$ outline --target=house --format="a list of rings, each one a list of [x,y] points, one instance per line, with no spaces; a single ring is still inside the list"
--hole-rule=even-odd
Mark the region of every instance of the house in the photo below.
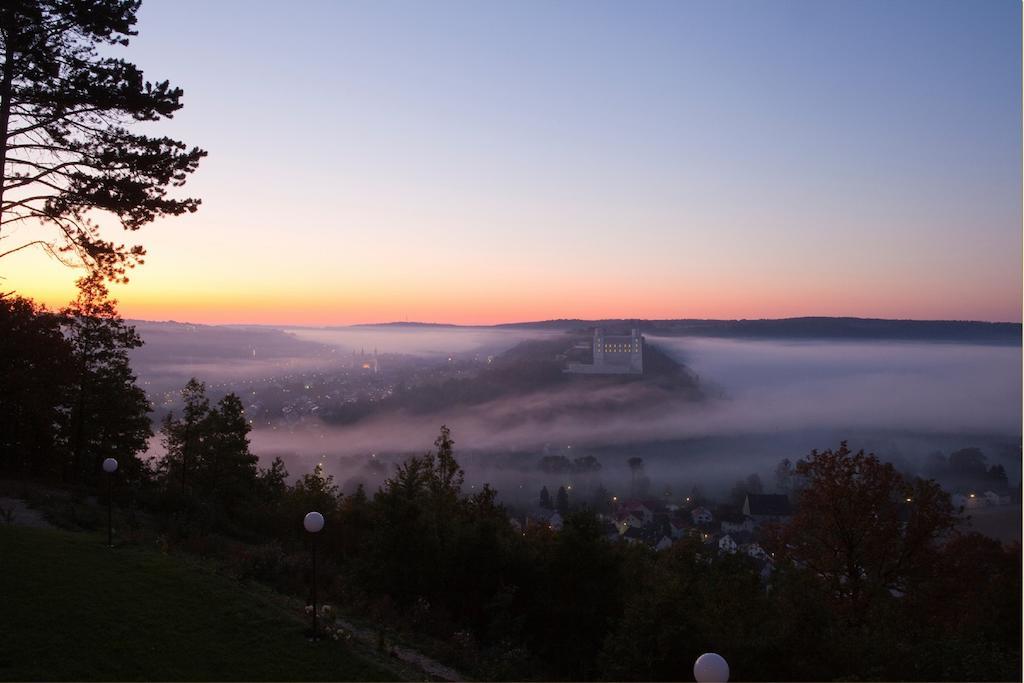
[[[522,533],[523,529],[523,525],[518,519],[514,518],[510,518],[509,522],[513,529],[517,533]]]
[[[551,516],[548,521],[549,526],[552,530],[557,531],[561,531],[563,527],[564,522],[562,517],[560,513],[556,511]]]
[[[639,529],[634,527],[630,527],[621,535],[621,539],[630,543],[639,543],[644,541],[644,533]]]
[[[617,511],[619,515],[631,515],[638,518],[642,527],[653,520],[657,507],[655,503],[635,500],[628,500],[619,505]]]
[[[637,511],[630,511],[626,512],[621,512],[616,519],[616,525],[619,529],[620,533],[624,533],[628,528],[642,529],[646,523],[643,514]]]
[[[769,557],[768,553],[757,543],[746,543],[739,546],[739,552],[743,553],[752,558],[759,561],[767,561]]]
[[[680,518],[672,518],[669,523],[670,529],[669,529],[671,537],[675,539],[678,539],[683,537],[691,527],[687,520]]]
[[[665,550],[669,548],[673,545],[673,539],[667,536],[662,536],[658,543],[654,547],[656,551],[660,551]]]
[[[759,526],[764,523],[775,522],[781,522],[792,515],[791,507],[787,496],[779,494],[748,494],[744,501],[743,514],[752,518],[754,525]]]
[[[720,516],[721,528],[722,533],[729,533],[752,532],[754,529],[754,522],[752,518],[741,514],[732,514]]]
[[[691,511],[691,517],[694,524],[701,525],[710,524],[713,520],[713,516],[709,509],[702,506],[698,506]]]
[[[718,540],[718,546],[720,551],[732,554],[737,551],[737,545],[730,535],[726,534]]]
[[[1006,505],[1010,504],[1011,500],[1010,496],[1003,496],[991,491],[986,491],[983,495],[986,504],[991,506]]]
[[[551,517],[556,513],[552,510],[540,507],[537,507],[528,514],[525,520],[524,527],[539,526],[545,527],[549,525]]]

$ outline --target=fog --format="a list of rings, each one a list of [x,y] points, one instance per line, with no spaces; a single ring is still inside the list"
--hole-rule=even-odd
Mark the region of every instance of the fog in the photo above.
[[[319,430],[315,433],[261,430],[252,433],[253,449],[263,454],[290,453],[316,457],[342,479],[354,476],[367,480],[364,464],[370,453],[397,454],[428,451],[441,423],[451,427],[470,482],[488,481],[514,490],[523,484],[525,471],[544,452],[596,455],[605,466],[604,479],[625,478],[624,462],[630,455],[642,454],[648,462],[648,474],[662,480],[720,484],[752,471],[766,477],[781,457],[800,458],[814,448],[836,447],[841,439],[911,466],[930,452],[972,446],[987,448],[993,464],[1021,443],[1021,349],[1017,347],[959,344],[843,341],[799,342],[647,337],[649,341],[696,372],[709,397],[699,403],[662,395],[652,404],[650,388],[628,384],[596,388],[584,385],[416,415],[379,415],[350,426]],[[482,339],[494,347],[510,346],[522,336],[513,331],[450,333],[431,330],[425,340],[404,331],[367,332],[365,338],[426,354],[441,341],[450,346],[462,339],[467,350]],[[1004,461],[1012,481],[1020,476],[1019,456]],[[336,332],[339,345],[361,338],[347,331]],[[527,488],[550,478],[530,471]],[[510,452],[520,453],[519,466],[508,467]]]
[[[397,324],[393,325],[372,325],[337,328],[286,328],[286,332],[301,340],[310,341],[347,351],[359,351],[430,356],[470,353],[495,354],[505,350],[525,339],[534,339],[561,333],[536,330],[509,330],[494,328],[484,328]]]
[[[417,325],[390,325],[331,328],[297,328],[279,329],[261,326],[212,326],[167,322],[131,321],[146,343],[131,352],[132,365],[151,397],[161,404],[194,376],[211,386],[228,391],[237,384],[299,373],[321,371],[344,365],[354,352],[409,355],[424,358],[440,358],[466,354],[483,356],[497,354],[524,340],[541,338],[561,332]]]
[[[720,386],[729,398],[703,428],[706,434],[790,430],[812,427],[859,430],[894,430],[933,433],[979,433],[1021,437],[1021,348],[1015,347],[960,344],[881,342],[793,342],[708,339],[650,338],[650,342],[659,345],[678,360],[692,368],[704,382]]]

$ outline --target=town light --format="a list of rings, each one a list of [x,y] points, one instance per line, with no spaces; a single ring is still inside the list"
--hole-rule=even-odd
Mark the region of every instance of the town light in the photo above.
[[[696,660],[693,668],[695,680],[699,683],[726,683],[729,679],[729,667],[725,659],[716,653],[704,653]]]
[[[323,528],[325,521],[323,515],[315,510],[306,514],[303,521],[303,525],[306,531],[312,534],[312,571],[311,575],[312,601],[312,638],[316,639],[318,635],[318,625],[317,621],[318,615],[316,569],[316,557],[317,535]]]
[[[116,459],[112,458],[106,458],[102,463],[102,468],[109,476],[107,477],[108,483],[108,494],[107,498],[108,506],[108,547],[113,547],[112,540],[112,483],[114,474],[118,467],[118,463]]]

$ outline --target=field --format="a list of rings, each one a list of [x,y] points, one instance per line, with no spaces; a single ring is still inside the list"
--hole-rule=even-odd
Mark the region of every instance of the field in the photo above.
[[[196,564],[149,549],[134,547],[107,548],[101,536],[0,525],[0,603],[3,615],[0,631],[0,680],[389,680],[397,676],[363,654],[335,642],[310,643],[304,637],[305,624],[279,597],[217,575]]]

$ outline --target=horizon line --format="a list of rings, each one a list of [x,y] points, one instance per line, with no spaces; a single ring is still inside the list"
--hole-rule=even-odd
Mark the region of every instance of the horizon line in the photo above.
[[[372,322],[311,324],[293,324],[269,322],[240,322],[200,323],[171,319],[124,318],[128,322],[162,323],[214,327],[256,327],[321,329],[363,327],[406,326],[462,328],[485,328],[564,323],[595,324],[602,323],[621,323],[631,321],[642,323],[685,322],[719,323],[804,321],[811,320],[887,322],[900,323],[931,323],[1023,326],[1022,321],[967,319],[901,318],[891,318],[848,316],[804,315],[773,318],[769,317],[751,318],[651,318],[621,317],[607,318],[555,318],[504,322],[485,324],[470,324],[424,321],[397,321],[393,320]]]

